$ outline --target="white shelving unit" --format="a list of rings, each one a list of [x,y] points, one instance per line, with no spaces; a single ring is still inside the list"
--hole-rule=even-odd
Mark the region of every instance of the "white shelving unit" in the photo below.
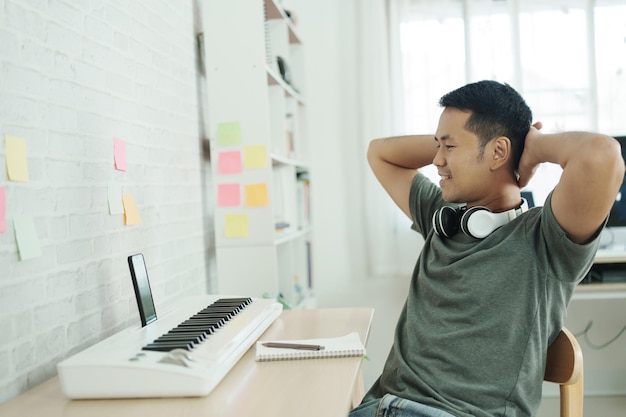
[[[302,91],[303,81],[302,43],[294,25],[283,9],[273,0],[240,0],[236,1],[208,1],[202,4],[203,33],[202,39],[207,87],[208,120],[214,188],[218,292],[228,294],[282,296],[293,308],[312,304],[313,284],[311,257],[310,188],[305,103]]]

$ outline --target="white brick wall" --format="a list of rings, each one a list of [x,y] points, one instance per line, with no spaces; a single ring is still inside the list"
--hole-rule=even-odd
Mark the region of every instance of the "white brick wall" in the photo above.
[[[203,80],[197,73],[193,1],[165,0],[0,0],[0,171],[0,185],[7,189],[7,232],[0,235],[0,404],[55,374],[58,361],[130,325],[140,324],[126,259],[131,253],[144,252],[158,310],[188,295],[210,292],[215,281],[210,167],[202,154],[201,133],[206,125],[202,100]],[[12,219],[17,215],[33,215],[43,254],[37,259],[19,261]],[[29,183],[12,182],[6,177],[5,134],[27,139]],[[142,218],[142,225],[124,226],[122,215],[108,215],[107,186],[110,181],[120,183],[124,193],[132,193]],[[125,140],[129,171],[115,171],[113,163],[113,137]]]

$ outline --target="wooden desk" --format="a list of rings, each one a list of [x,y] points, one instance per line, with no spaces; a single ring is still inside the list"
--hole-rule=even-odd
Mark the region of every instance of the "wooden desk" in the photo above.
[[[266,362],[256,362],[254,358],[255,350],[253,346],[215,389],[207,397],[189,398],[95,400],[69,400],[63,394],[57,377],[51,379],[0,406],[0,415],[4,417],[44,416],[84,417],[195,416],[329,416],[346,417],[354,399],[361,400],[364,390],[361,369],[362,358],[343,358]],[[367,342],[374,309],[366,308],[351,308],[346,309],[328,309],[284,311],[263,335],[263,339],[298,339],[332,337],[342,336],[356,330],[363,341]]]

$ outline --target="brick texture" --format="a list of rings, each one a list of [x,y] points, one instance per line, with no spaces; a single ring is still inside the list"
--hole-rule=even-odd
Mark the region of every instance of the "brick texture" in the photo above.
[[[141,251],[146,259],[157,309],[169,307],[189,295],[212,292],[215,279],[210,167],[202,152],[202,134],[207,124],[202,96],[205,81],[198,73],[193,1],[145,0],[120,1],[34,0],[0,0],[0,166],[0,185],[6,189],[7,232],[0,234],[0,404],[54,375],[57,362],[126,327],[140,325],[126,258]],[[30,182],[11,182],[6,175],[5,134],[26,139]],[[12,218],[18,215],[33,216],[43,256],[20,262]],[[106,186],[113,181],[121,185],[123,192],[134,196],[143,224],[125,227],[123,215],[109,215]],[[114,170],[113,137],[125,140],[128,168],[126,172]]]

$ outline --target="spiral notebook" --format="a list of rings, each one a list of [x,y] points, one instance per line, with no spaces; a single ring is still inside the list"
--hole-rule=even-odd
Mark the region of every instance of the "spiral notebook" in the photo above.
[[[256,361],[271,361],[288,360],[309,359],[326,358],[349,357],[358,357],[366,355],[366,350],[359,337],[358,333],[354,332],[344,336],[331,338],[296,340],[280,340],[282,341],[267,340],[257,341],[256,346]],[[268,342],[296,344],[316,345],[323,346],[323,349],[317,350],[305,350],[264,346],[263,344]]]

